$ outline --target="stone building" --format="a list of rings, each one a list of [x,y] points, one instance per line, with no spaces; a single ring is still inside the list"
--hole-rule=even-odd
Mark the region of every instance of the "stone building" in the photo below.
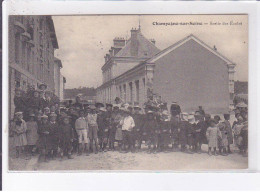
[[[61,63],[57,64],[55,61],[54,53],[55,49],[58,49],[58,44],[53,21],[51,16],[9,16],[9,55],[9,96],[10,116],[12,117],[14,109],[13,99],[15,91],[15,88],[20,88],[25,91],[32,86],[36,89],[41,83],[45,83],[48,87],[48,90],[56,94],[58,89],[57,83],[57,77],[60,73],[60,68],[55,67],[57,66],[62,67]]]
[[[170,106],[172,101],[177,101],[181,106],[183,111],[194,111],[198,106],[202,106],[207,111],[213,113],[218,113],[227,112],[233,103],[234,91],[234,70],[235,64],[219,53],[216,48],[212,48],[192,34],[188,36],[169,47],[161,51],[155,46],[155,40],[150,41],[143,36],[140,29],[137,30],[131,30],[131,38],[127,41],[120,39],[120,47],[118,38],[114,40],[114,45],[105,57],[105,63],[102,68],[103,76],[103,84],[97,88],[97,100],[104,103],[113,102],[116,97],[120,97],[123,101],[133,104],[138,102],[141,107],[149,96],[159,97]]]

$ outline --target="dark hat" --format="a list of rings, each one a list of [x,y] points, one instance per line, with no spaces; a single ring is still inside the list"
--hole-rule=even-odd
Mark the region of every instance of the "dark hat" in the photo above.
[[[214,120],[216,120],[220,121],[221,120],[220,116],[216,115],[214,116]]]
[[[104,104],[99,102],[98,102],[94,104],[96,105],[94,106],[99,107],[104,107]]]
[[[213,123],[212,122],[216,124],[216,121],[214,119],[210,119],[209,122],[209,123]]]
[[[42,86],[46,87],[44,88],[47,89],[47,85],[43,83],[39,85],[39,90]]]
[[[107,102],[106,107],[113,107],[113,105],[109,103],[108,104]]]

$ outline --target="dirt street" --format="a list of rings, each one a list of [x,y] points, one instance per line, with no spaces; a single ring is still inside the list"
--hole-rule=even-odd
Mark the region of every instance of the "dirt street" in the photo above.
[[[63,161],[59,161],[58,159],[50,161],[47,163],[38,163],[36,156],[28,161],[24,159],[11,159],[13,164],[10,164],[10,168],[14,170],[44,171],[48,171],[79,170],[101,170],[99,171],[108,170],[152,170],[156,171],[163,170],[186,171],[194,170],[197,171],[223,169],[246,169],[248,165],[248,158],[244,157],[237,153],[234,153],[228,156],[209,156],[206,152],[208,146],[203,146],[203,154],[190,154],[178,152],[173,152],[152,154],[148,154],[144,148],[142,152],[136,153],[131,153],[123,154],[116,151],[112,152],[112,151],[103,153],[93,154],[89,156],[81,155],[83,156],[77,156],[73,155],[74,159],[70,160],[69,161],[66,157]]]

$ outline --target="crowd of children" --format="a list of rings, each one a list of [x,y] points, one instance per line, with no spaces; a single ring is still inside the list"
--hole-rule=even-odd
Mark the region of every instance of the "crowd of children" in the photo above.
[[[100,103],[85,106],[81,103],[80,96],[76,96],[76,102],[64,108],[60,108],[58,102],[50,99],[46,102],[48,95],[43,99],[43,95],[37,96],[38,91],[33,91],[32,99],[27,99],[28,105],[20,104],[22,100],[19,94],[15,97],[16,103],[16,109],[15,116],[11,123],[11,130],[16,148],[16,157],[19,157],[22,150],[29,157],[34,154],[40,153],[39,161],[47,161],[58,157],[61,159],[65,156],[71,159],[73,154],[79,155],[110,151],[119,151],[120,153],[135,152],[141,151],[144,142],[148,149],[148,153],[179,151],[191,154],[196,153],[200,154],[202,144],[208,144],[208,155],[216,155],[220,154],[224,156],[232,153],[230,146],[234,143],[243,155],[247,156],[247,140],[248,136],[247,115],[247,109],[244,105],[236,109],[236,120],[231,127],[229,114],[224,114],[224,120],[221,120],[220,116],[216,115],[212,118],[210,114],[205,114],[204,110],[200,107],[193,113],[188,113],[182,112],[180,107],[175,101],[171,106],[170,111],[167,110],[167,106],[156,106],[152,104],[146,103],[143,110],[138,106],[131,106],[127,103],[105,104]],[[43,91],[42,94],[48,94]]]

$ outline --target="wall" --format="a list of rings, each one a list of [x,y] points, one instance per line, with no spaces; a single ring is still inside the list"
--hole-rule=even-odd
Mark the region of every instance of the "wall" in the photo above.
[[[165,101],[169,104],[173,101],[177,101],[181,106],[184,111],[194,111],[201,104],[207,112],[215,113],[213,112],[221,113],[229,111],[229,86],[228,69],[226,63],[221,59],[197,43],[193,40],[191,40],[163,57],[159,59],[155,62],[155,68],[153,80],[153,84],[154,92],[159,93]]]

